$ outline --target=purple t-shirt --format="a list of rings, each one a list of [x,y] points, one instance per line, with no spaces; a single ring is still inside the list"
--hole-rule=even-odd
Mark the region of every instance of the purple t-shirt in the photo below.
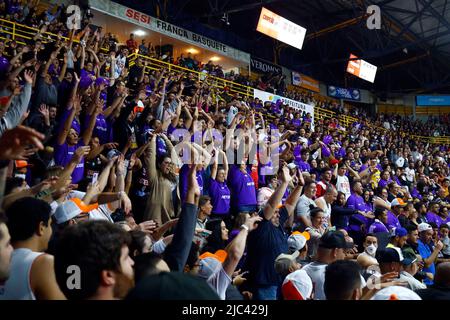
[[[100,142],[100,144],[104,144],[110,142],[109,138],[109,131],[107,119],[105,118],[103,114],[98,114],[96,118],[96,121],[92,136],[94,137],[98,137]],[[85,119],[86,119],[86,123],[88,123],[90,119],[90,115],[87,115]]]
[[[295,126],[297,127],[301,126],[302,120],[300,119],[293,119],[291,123]]]
[[[389,231],[384,224],[380,221],[376,219],[370,226],[368,232],[370,233],[374,233],[389,232]]]
[[[390,211],[388,211],[387,216],[387,226],[389,230],[393,229],[394,228],[400,228],[401,226],[401,225],[396,215]]]
[[[55,165],[66,167],[70,162],[74,154],[78,147],[85,145],[81,142],[74,146],[69,146],[66,142],[61,145],[56,145],[54,155]],[[80,163],[77,165],[72,174],[72,183],[77,183],[83,179],[84,171],[84,161],[85,163],[84,157],[82,157]]]
[[[213,208],[212,212],[215,214],[228,214],[230,209],[231,193],[227,185],[226,181],[222,183],[214,179],[210,179],[209,194]]]
[[[181,167],[179,174],[179,182],[180,194],[181,202],[184,202],[186,198],[188,189],[188,182],[189,166],[186,164]],[[203,180],[203,176],[204,170],[200,170],[202,171],[197,171],[196,177],[200,191],[200,195],[204,195],[203,189],[204,185]]]
[[[389,183],[393,180],[386,181],[388,180],[381,179],[378,184],[378,187],[384,188],[385,187],[389,184],[387,183]]]
[[[244,174],[244,173],[240,171],[239,166],[233,165],[230,170],[229,175],[230,188],[233,195],[231,203],[234,208],[241,206],[253,205],[257,205],[256,193],[255,184],[252,178],[248,172]]]
[[[354,193],[348,198],[346,206],[349,208],[356,210],[364,211],[365,205],[364,199],[360,196]]]
[[[306,172],[310,172],[311,168],[309,163],[305,162],[301,159],[297,160],[296,158],[295,163],[302,171]]]
[[[61,126],[60,126],[59,130],[63,130],[63,126],[67,118],[70,116],[71,110],[65,109],[61,117],[60,122]],[[71,128],[75,130],[79,135],[81,131],[81,127],[80,124],[76,118],[74,118],[72,122]]]
[[[426,214],[426,218],[428,223],[435,223],[439,228],[442,222],[442,218],[441,218],[436,214],[432,212],[427,212]]]

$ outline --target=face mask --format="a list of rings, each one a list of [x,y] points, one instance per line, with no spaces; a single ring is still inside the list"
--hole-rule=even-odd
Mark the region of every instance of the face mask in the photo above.
[[[26,175],[24,174],[15,174],[16,179],[17,178],[21,178],[25,180],[26,179]]]
[[[374,245],[372,244],[368,246],[365,250],[365,252],[369,255],[373,257],[375,257],[376,249],[377,251],[377,246]]]

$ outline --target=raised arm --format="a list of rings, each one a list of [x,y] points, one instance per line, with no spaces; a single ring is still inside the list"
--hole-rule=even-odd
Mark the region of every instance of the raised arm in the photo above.
[[[66,119],[63,128],[60,132],[57,138],[57,144],[60,145],[64,144],[66,140],[68,134],[71,128],[72,124],[74,118],[76,113],[81,110],[81,98],[82,97],[78,96],[70,102],[69,101],[69,105],[73,105],[73,106],[69,115]]]
[[[286,165],[282,169],[282,180],[280,184],[272,195],[269,199],[264,209],[264,216],[266,220],[270,220],[275,212],[275,211],[277,207],[280,203],[285,192],[292,178],[289,173],[289,169]]]
[[[101,113],[102,106],[100,105],[99,104],[93,113],[90,117],[90,119],[86,129],[84,131],[82,136],[82,140],[84,144],[84,145],[88,145],[90,140],[92,136],[93,131],[95,126],[96,120],[97,115]]]
[[[188,257],[194,235],[197,216],[197,208],[200,191],[196,177],[196,165],[192,163],[188,177],[188,188],[186,200],[182,207],[182,211],[174,234],[172,242],[167,248],[164,255],[165,260],[169,266],[171,271],[183,271]]]
[[[301,171],[297,169],[298,181],[297,186],[295,187],[289,195],[285,203],[285,208],[287,209],[289,216],[293,216],[294,210],[295,212],[296,205],[299,199],[305,183],[303,175]]]
[[[219,154],[218,149],[214,148],[213,151],[215,152],[212,165],[211,166],[211,179],[215,180],[217,175],[218,167],[218,158]]]
[[[246,246],[246,242],[248,234],[252,231],[257,228],[256,222],[262,221],[262,217],[258,216],[247,218],[240,231],[238,234],[230,243],[226,248],[227,253],[227,257],[223,264],[223,268],[226,273],[231,277],[235,270],[244,253]]]

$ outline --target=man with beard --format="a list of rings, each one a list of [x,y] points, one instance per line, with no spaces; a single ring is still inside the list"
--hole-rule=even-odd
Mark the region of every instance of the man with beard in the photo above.
[[[133,261],[129,255],[128,245],[131,240],[129,235],[121,227],[106,221],[90,221],[70,226],[63,232],[56,247],[55,258],[55,271],[57,281],[61,289],[69,300],[108,300],[124,298],[130,289],[134,287],[134,280]],[[72,265],[78,267],[73,269]]]

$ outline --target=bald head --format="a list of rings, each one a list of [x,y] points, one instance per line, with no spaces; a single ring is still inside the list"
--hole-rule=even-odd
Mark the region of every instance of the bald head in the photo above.
[[[434,281],[435,283],[436,284],[441,286],[450,287],[450,262],[443,262],[445,263],[440,263],[436,268],[436,272]]]
[[[366,254],[360,254],[357,258],[357,262],[362,268],[366,269],[374,265],[378,265],[378,261],[374,258]]]

